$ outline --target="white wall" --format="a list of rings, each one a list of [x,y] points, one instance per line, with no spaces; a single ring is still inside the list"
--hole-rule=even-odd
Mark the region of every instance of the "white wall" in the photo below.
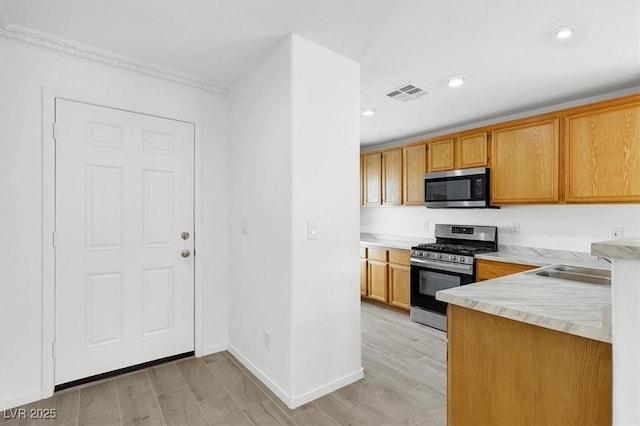
[[[293,234],[292,318],[293,360],[293,396],[300,404],[314,398],[316,389],[327,391],[326,385],[343,379],[348,382],[361,369],[360,348],[359,269],[354,260],[359,249],[359,220],[357,202],[359,195],[359,169],[353,166],[359,160],[359,140],[360,68],[357,63],[299,37],[293,37]],[[307,221],[316,221],[318,228],[318,240],[307,240]]]
[[[134,110],[168,116],[199,116],[202,124],[202,162],[203,166],[202,199],[203,228],[195,232],[204,245],[197,258],[203,265],[203,316],[204,350],[208,352],[225,349],[227,339],[227,159],[228,123],[226,98],[142,75],[70,57],[42,49],[15,44],[2,40],[0,44],[0,325],[0,409],[39,399],[41,394],[42,246],[42,221],[42,133],[50,128],[42,129],[42,86],[70,90],[92,99],[99,99],[115,105],[128,106]]]
[[[251,65],[232,87],[229,102],[230,126],[229,161],[229,174],[229,349],[237,356],[253,365],[261,379],[271,381],[270,387],[280,387],[279,395],[290,393],[291,369],[291,304],[291,173],[292,150],[291,129],[291,42],[287,40],[277,45],[260,63]],[[270,350],[263,345],[265,329],[270,332]],[[248,234],[241,234],[241,220],[246,220]]]
[[[640,311],[640,259],[617,258],[611,255],[613,261],[612,266],[612,309],[613,377],[613,425],[640,425],[640,407],[638,403],[640,399],[640,339],[640,319],[638,315]],[[630,240],[629,247],[634,244]]]
[[[230,164],[229,218],[230,228],[229,348],[289,406],[294,407],[360,378],[362,374],[360,362],[359,302],[357,254],[358,248],[358,176],[357,172],[359,128],[359,65],[297,36],[290,36],[278,43],[263,60],[251,66],[233,85],[230,97]],[[310,219],[318,222],[319,240],[307,241],[307,223]],[[247,220],[248,234],[241,234],[241,222]],[[270,332],[270,348],[264,342],[265,331]]]
[[[360,208],[361,222],[361,231],[384,234],[433,237],[435,223],[499,226],[499,244],[530,246],[534,247],[585,252],[590,252],[590,242],[610,240],[610,227],[624,227],[624,237],[640,236],[640,205],[609,205],[555,205],[509,206],[498,209],[429,209],[420,206],[392,207],[364,207]],[[520,225],[520,234],[511,234],[509,228],[516,223]],[[424,228],[428,222],[428,229]]]

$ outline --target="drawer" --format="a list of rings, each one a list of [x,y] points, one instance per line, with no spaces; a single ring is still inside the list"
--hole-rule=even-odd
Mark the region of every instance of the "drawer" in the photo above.
[[[387,250],[382,248],[375,248],[369,247],[367,250],[367,258],[369,259],[376,260],[384,262],[387,262]]]
[[[389,249],[388,254],[389,262],[392,263],[409,266],[410,256],[410,250],[393,249]]]
[[[361,246],[360,247],[360,257],[362,258],[366,258],[367,256],[367,247]]]
[[[478,259],[476,263],[476,280],[479,281],[491,279],[513,274],[537,268],[538,266],[527,265],[496,261],[491,261],[482,259]]]

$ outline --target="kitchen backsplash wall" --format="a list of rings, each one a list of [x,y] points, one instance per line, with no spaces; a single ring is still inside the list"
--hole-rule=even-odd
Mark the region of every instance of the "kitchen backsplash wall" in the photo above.
[[[610,227],[623,227],[623,237],[640,236],[640,205],[535,205],[531,206],[510,206],[497,209],[428,209],[424,207],[369,207],[360,209],[361,231],[382,234],[403,235],[417,237],[433,237],[435,223],[445,223],[471,225],[486,225],[499,226],[499,244],[515,245],[576,251],[590,252],[590,243],[597,241],[610,240]],[[520,229],[512,233],[514,226]]]

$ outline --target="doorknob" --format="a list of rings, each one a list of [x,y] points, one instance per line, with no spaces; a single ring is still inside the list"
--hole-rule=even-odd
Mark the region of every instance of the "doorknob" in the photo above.
[[[187,240],[190,236],[189,232],[185,231],[181,233],[181,237],[183,240]]]
[[[181,256],[184,258],[186,258],[190,256],[190,251],[187,249],[185,249],[181,251]]]

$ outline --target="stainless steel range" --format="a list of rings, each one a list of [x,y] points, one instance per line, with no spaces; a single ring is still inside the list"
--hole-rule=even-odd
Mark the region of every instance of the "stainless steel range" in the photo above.
[[[437,224],[435,228],[436,243],[422,244],[411,248],[410,261],[410,269],[411,305],[410,312],[412,320],[441,330],[446,331],[446,308],[447,304],[436,300],[434,295],[437,291],[469,284],[475,282],[475,254],[497,251],[497,227],[489,226],[474,226]]]

